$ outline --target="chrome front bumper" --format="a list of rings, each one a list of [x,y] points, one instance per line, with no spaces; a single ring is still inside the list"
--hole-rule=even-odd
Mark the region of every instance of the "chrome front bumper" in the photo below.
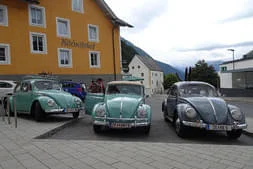
[[[115,118],[99,117],[95,117],[94,121],[93,122],[94,125],[98,125],[111,127],[110,126],[110,124],[113,123],[126,123],[130,125],[132,127],[130,128],[136,127],[140,127],[149,126],[150,124],[149,120],[147,119],[149,118]]]
[[[200,128],[208,130],[218,131],[216,130],[224,131],[228,131],[240,129],[244,129],[247,128],[247,124],[246,123],[242,124],[235,123],[232,125],[220,125],[212,124],[208,124],[201,122],[196,122],[182,121],[183,125],[191,127]]]

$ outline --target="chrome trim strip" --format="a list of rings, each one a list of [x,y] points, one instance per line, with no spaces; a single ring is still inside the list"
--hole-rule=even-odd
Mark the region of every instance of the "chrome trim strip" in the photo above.
[[[122,114],[123,104],[123,98],[121,98],[120,109],[120,118],[122,118]]]
[[[209,98],[207,98],[209,102],[211,105],[212,109],[213,109],[216,122],[217,122],[217,113],[212,102]]]

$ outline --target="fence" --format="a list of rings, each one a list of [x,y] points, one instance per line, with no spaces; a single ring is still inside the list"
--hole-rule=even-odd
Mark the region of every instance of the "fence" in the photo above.
[[[10,102],[10,96],[6,96],[8,97],[4,97],[0,98],[1,99],[0,112],[0,113],[2,117],[2,121],[5,121],[6,114],[7,116],[7,120],[8,124],[11,124],[11,120],[10,116],[13,114],[14,114],[14,118],[15,128],[17,128],[17,116],[16,105],[16,101],[15,96],[12,96],[13,108],[13,113],[11,113],[12,109],[11,111]]]

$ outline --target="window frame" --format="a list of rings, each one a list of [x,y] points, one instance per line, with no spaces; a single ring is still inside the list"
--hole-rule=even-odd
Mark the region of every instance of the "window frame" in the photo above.
[[[99,29],[98,25],[88,24],[88,41],[91,42],[99,42]],[[96,28],[97,34],[97,35],[96,39],[91,39],[90,34],[90,27],[92,27]]]
[[[28,5],[29,17],[29,25],[31,26],[35,26],[39,27],[46,28],[46,20],[45,7],[40,6],[31,4]],[[32,15],[31,8],[33,8],[40,9],[42,13],[42,24],[32,23]]]
[[[73,67],[72,58],[72,49],[66,48],[58,48],[58,67],[63,68],[72,68]],[[61,63],[61,59],[60,55],[61,57],[60,53],[62,50],[70,52],[69,53],[69,64],[68,65],[62,64]]]
[[[0,43],[0,48],[5,48],[5,54],[8,56],[4,56],[7,58],[6,61],[0,61],[0,65],[6,65],[11,64],[11,60],[10,49],[10,45],[8,44]]]
[[[101,59],[100,52],[98,51],[89,51],[89,62],[90,68],[100,68],[101,66]],[[91,65],[91,54],[93,53],[97,54],[97,65],[93,66],[95,65]]]
[[[84,2],[85,1],[81,0],[81,6],[80,4],[81,8],[80,10],[75,10],[74,7],[73,3],[74,4],[73,2],[76,0],[74,0],[71,1],[72,5],[71,4],[72,7],[72,11],[80,13],[84,13]]]
[[[47,38],[45,33],[31,32],[30,33],[29,37],[30,35],[30,45],[31,53],[34,54],[47,54]],[[45,50],[41,51],[34,51],[33,48],[33,35],[42,36],[43,38],[43,47],[44,47],[43,49]]]
[[[7,28],[8,24],[8,7],[5,5],[1,5],[0,3],[0,8],[3,9],[4,17],[4,21],[2,22],[0,22],[0,26],[6,26]]]
[[[56,17],[56,25],[57,37],[60,37],[69,38],[70,40],[71,36],[70,21],[71,20],[64,18]],[[59,20],[64,22],[68,22],[67,23],[68,34],[67,35],[63,34],[60,34],[59,29],[58,31],[59,26],[58,28],[58,22]]]

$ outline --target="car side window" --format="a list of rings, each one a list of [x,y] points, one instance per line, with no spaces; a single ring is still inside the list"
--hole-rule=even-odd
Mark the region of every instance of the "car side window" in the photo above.
[[[177,96],[177,87],[176,86],[172,86],[171,90],[169,91],[171,91],[170,94],[172,96]]]
[[[8,83],[4,82],[0,82],[0,88],[12,88],[12,85]]]
[[[32,87],[30,83],[28,82],[24,82],[23,84],[22,82],[21,89],[22,92],[27,92],[32,90]]]

